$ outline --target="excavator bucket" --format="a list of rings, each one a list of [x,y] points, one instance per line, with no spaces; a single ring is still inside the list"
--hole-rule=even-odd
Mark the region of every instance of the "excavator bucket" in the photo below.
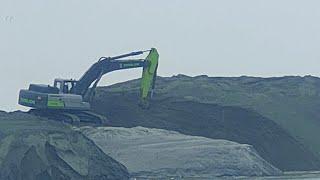
[[[148,65],[144,67],[142,76],[140,93],[141,93],[140,105],[144,108],[148,108],[149,106],[149,99],[152,97],[155,84],[156,77],[157,75],[157,71],[158,65],[159,55],[156,49],[154,48],[152,48],[150,52],[146,58],[147,64]]]

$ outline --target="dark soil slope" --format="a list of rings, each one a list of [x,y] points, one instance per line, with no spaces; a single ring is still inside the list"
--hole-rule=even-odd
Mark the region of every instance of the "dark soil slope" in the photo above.
[[[98,90],[97,97],[93,104],[93,108],[98,112],[107,116],[110,121],[110,125],[115,126],[131,127],[138,126],[160,128],[177,131],[189,135],[195,135],[218,139],[225,139],[241,143],[253,145],[260,155],[269,162],[282,170],[311,170],[320,169],[320,161],[316,156],[299,143],[282,128],[271,120],[252,110],[235,106],[224,106],[206,103],[202,103],[172,96],[163,96],[157,93],[157,97],[153,100],[151,108],[147,110],[143,110],[137,106],[138,98],[138,92],[134,89],[126,88],[126,91],[119,90],[119,86],[108,88],[102,88]],[[126,83],[121,85],[125,87]]]

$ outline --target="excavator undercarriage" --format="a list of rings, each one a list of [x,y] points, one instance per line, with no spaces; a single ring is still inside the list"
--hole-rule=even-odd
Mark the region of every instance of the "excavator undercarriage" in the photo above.
[[[98,114],[91,111],[87,111],[67,110],[61,110],[41,109],[32,109],[27,112],[30,114],[32,114],[40,117],[50,119],[48,120],[53,120],[71,124],[76,126],[91,125],[108,125],[108,121],[106,117]]]

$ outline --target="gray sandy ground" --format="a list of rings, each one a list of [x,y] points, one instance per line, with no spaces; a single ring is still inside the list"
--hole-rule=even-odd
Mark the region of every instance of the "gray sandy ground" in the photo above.
[[[132,176],[142,178],[164,178],[169,177],[200,178],[207,178],[227,176],[249,176],[272,175],[280,175],[281,171],[268,163],[258,155],[251,145],[241,144],[225,140],[217,140],[201,137],[184,135],[173,131],[164,130],[140,127],[129,128],[113,127],[83,127],[77,130],[79,130],[84,134],[91,139],[107,154],[123,164],[127,167]]]
[[[319,180],[320,178],[320,171],[292,171],[290,172],[284,172],[283,175],[277,176],[273,176],[255,177],[244,177],[238,178],[236,179],[251,180]]]

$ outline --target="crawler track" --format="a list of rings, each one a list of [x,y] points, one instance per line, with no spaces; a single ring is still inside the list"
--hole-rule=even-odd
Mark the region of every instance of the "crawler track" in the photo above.
[[[90,111],[85,111],[61,110],[54,110],[32,109],[27,113],[31,114],[49,119],[49,120],[53,120],[62,122],[67,123],[78,126],[89,125],[107,125],[108,122],[106,117]]]

